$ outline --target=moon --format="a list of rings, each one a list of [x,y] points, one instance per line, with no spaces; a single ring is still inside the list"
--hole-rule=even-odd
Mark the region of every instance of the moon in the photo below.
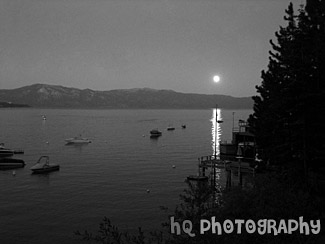
[[[220,81],[220,76],[216,75],[213,77],[213,81],[217,83]]]

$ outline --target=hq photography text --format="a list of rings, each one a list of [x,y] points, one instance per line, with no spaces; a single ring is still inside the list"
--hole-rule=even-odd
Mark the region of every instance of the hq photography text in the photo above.
[[[320,219],[316,220],[304,221],[302,215],[298,220],[294,219],[290,219],[286,220],[282,219],[278,221],[271,219],[262,219],[255,221],[250,219],[246,220],[240,219],[231,220],[227,219],[222,222],[216,221],[216,217],[211,217],[211,220],[205,219],[201,219],[199,227],[199,234],[202,235],[208,233],[219,235],[236,233],[234,234],[242,234],[244,231],[249,234],[257,233],[261,235],[269,234],[275,236],[279,234],[288,234],[299,233],[303,235],[319,234],[321,230],[321,226]],[[193,223],[189,220],[185,220],[181,222],[177,222],[173,216],[170,219],[171,233],[173,234],[180,235],[182,232],[189,235],[191,237],[195,237],[197,233],[193,233]]]

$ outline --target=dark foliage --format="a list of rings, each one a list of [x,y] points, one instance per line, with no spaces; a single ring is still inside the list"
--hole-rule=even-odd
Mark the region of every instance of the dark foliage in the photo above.
[[[307,186],[303,181],[299,181],[300,174],[295,170],[289,169],[277,174],[273,173],[259,174],[255,179],[255,186],[249,189],[237,188],[233,188],[230,190],[224,190],[221,195],[216,195],[207,184],[188,183],[188,187],[180,197],[181,203],[169,217],[173,216],[176,222],[181,223],[185,220],[189,220],[193,223],[193,227],[191,231],[195,236],[190,236],[182,231],[180,235],[171,232],[170,219],[162,225],[165,227],[159,231],[151,233],[145,233],[139,228],[138,234],[134,235],[121,231],[110,223],[109,219],[105,218],[100,225],[97,236],[86,231],[84,233],[76,232],[77,235],[89,242],[119,244],[129,243],[144,244],[154,243],[163,244],[179,244],[196,243],[200,244],[229,243],[272,243],[276,244],[281,243],[322,243],[325,239],[324,233],[306,235],[302,234],[298,231],[291,234],[280,233],[277,235],[267,233],[262,235],[257,232],[249,235],[243,227],[241,235],[236,230],[232,233],[228,234],[224,232],[219,235],[210,231],[200,234],[200,220],[204,219],[211,220],[211,217],[215,217],[216,221],[222,223],[226,220],[233,220],[238,219],[247,220],[251,219],[256,223],[261,219],[271,219],[276,221],[293,219],[298,220],[302,215],[305,221],[314,220],[320,220],[323,225],[325,218],[324,205],[325,191],[324,184],[321,180],[317,179]]]
[[[322,165],[324,160],[325,138],[325,133],[322,127],[322,120],[325,113],[325,108],[323,100],[325,96],[325,30],[324,26],[325,20],[325,0],[309,0],[305,8],[300,8],[298,15],[294,13],[292,4],[287,8],[285,19],[288,23],[286,27],[282,27],[276,33],[277,43],[271,41],[272,49],[270,55],[268,69],[262,72],[262,84],[256,87],[259,95],[254,97],[254,112],[248,120],[256,135],[257,143],[264,151],[264,159],[272,164],[284,165],[295,162],[295,166],[304,169],[305,173],[310,169],[319,169]]]

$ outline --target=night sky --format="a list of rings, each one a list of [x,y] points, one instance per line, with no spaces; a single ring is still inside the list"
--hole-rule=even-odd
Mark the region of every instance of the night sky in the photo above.
[[[285,24],[283,17],[290,1],[284,0],[0,0],[0,89],[10,89],[37,83],[43,83],[85,89],[104,90],[138,88],[171,89],[179,92],[207,94],[222,94],[240,97],[254,95],[256,91],[255,86],[261,82],[261,71],[267,67],[270,47],[269,40],[275,38],[275,31]],[[217,74],[221,77],[220,83],[214,83],[212,77]],[[293,5],[297,8],[306,1],[294,0]]]

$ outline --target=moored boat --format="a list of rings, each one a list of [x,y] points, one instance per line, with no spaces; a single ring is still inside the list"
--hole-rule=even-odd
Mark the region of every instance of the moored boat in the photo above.
[[[187,180],[194,181],[206,181],[208,180],[208,176],[198,175],[191,175],[187,177]]]
[[[10,157],[14,155],[15,154],[24,154],[24,150],[22,149],[13,149],[5,148],[4,143],[0,143],[0,158],[3,157]]]
[[[21,159],[17,159],[5,157],[4,158],[0,158],[0,169],[8,169],[21,168],[25,166],[25,162]]]
[[[0,143],[0,157],[10,157],[14,154],[14,150],[10,149],[4,147],[4,143]]]
[[[49,161],[49,156],[41,156],[38,160],[36,164],[30,168],[33,173],[36,174],[46,173],[59,170],[60,169],[60,165],[56,164],[50,164]]]
[[[150,137],[153,138],[158,137],[162,135],[162,132],[157,129],[154,129],[150,131]]]
[[[65,139],[66,144],[86,144],[91,143],[91,140],[87,139],[89,138],[84,138],[80,136],[76,136],[76,137]]]

